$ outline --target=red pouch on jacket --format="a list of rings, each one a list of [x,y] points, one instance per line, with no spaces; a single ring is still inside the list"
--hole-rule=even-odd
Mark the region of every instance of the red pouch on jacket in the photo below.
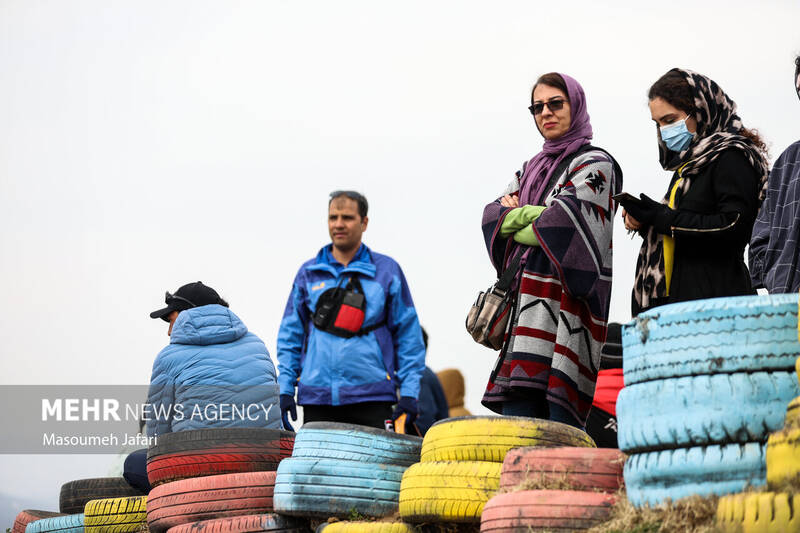
[[[364,307],[365,299],[364,294],[352,292],[347,292],[340,307],[334,323],[334,327],[353,333],[359,332],[364,321],[365,317]]]

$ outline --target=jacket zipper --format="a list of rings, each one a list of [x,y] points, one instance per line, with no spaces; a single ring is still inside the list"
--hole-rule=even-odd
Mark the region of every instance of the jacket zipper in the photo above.
[[[675,236],[675,231],[693,232],[698,233],[707,233],[724,231],[733,227],[738,221],[741,215],[738,212],[734,221],[730,224],[724,227],[718,228],[703,229],[689,228],[684,228],[675,226],[671,226],[671,234],[674,239]]]

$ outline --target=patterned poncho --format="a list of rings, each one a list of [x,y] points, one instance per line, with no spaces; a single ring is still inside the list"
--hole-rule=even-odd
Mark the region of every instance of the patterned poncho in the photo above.
[[[533,225],[540,246],[530,248],[517,279],[518,299],[508,341],[498,359],[483,398],[483,404],[498,413],[511,394],[533,389],[543,390],[547,401],[565,408],[581,425],[585,423],[592,401],[602,345],[605,339],[611,288],[613,219],[616,207],[611,197],[622,189],[622,172],[616,172],[612,158],[603,150],[591,149],[576,156],[564,172],[555,178],[555,183],[543,202],[546,208]],[[517,248],[512,238],[500,238],[499,229],[510,208],[503,207],[498,199],[485,207],[483,221],[483,230],[490,257],[498,271],[502,271]],[[504,193],[509,195],[519,189],[519,176]]]

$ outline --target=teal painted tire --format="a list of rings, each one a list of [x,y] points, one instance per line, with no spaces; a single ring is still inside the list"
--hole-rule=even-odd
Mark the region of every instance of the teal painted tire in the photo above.
[[[658,380],[635,384],[621,389],[617,403],[619,448],[627,453],[708,445],[765,441],[769,434],[783,427],[787,403],[800,394],[800,387],[793,371],[705,375]]]
[[[277,471],[273,500],[275,513],[305,517],[349,517],[353,511],[365,516],[376,517],[386,516],[398,511],[400,485],[406,466],[400,466],[331,459],[289,458],[281,462]]]
[[[350,424],[327,422],[311,422],[303,426],[296,434],[292,458],[320,458],[409,466],[419,461],[422,438],[414,436],[398,434],[379,429]]]
[[[739,492],[749,485],[754,487],[766,485],[765,444],[752,442],[744,444],[683,448],[630,455],[625,465],[624,475],[627,497],[634,506],[658,505],[669,499],[674,501],[694,495],[721,495]]]
[[[36,520],[27,524],[25,531],[27,533],[84,533],[84,514],[74,514],[70,515]]]
[[[626,386],[652,380],[697,375],[759,371],[793,371],[800,349],[797,332],[798,316],[798,294],[778,294],[774,295],[718,298],[677,303],[658,307],[642,313],[623,328],[623,364]]]

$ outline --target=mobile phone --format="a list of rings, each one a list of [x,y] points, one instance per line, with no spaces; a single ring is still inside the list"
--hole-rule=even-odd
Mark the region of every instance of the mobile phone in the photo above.
[[[623,192],[612,196],[614,200],[623,205],[627,204],[642,204],[641,199],[634,196],[627,192]]]

